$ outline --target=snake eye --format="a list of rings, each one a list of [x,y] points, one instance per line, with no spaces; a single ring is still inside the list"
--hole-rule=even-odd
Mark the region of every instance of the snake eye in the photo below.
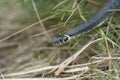
[[[70,40],[70,36],[66,35],[59,35],[52,38],[52,43],[56,45],[60,45],[69,41]]]

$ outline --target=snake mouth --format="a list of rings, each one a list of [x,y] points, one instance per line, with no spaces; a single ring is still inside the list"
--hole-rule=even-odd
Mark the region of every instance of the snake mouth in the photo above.
[[[70,41],[71,37],[68,35],[58,35],[54,37],[53,37],[51,41],[53,45],[61,45]]]

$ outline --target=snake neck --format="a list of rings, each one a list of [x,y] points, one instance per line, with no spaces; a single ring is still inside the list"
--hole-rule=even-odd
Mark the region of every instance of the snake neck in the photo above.
[[[73,37],[80,36],[80,35],[85,33],[95,28],[105,21],[111,14],[113,9],[120,9],[120,0],[108,0],[108,1],[100,10],[96,15],[85,23],[81,24],[82,25],[78,26],[75,28],[66,32],[65,34],[70,35],[68,36]]]

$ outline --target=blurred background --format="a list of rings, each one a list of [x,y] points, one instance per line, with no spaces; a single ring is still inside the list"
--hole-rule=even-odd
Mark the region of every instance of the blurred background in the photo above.
[[[64,33],[65,31],[70,29],[85,22],[98,12],[97,11],[103,6],[103,4],[107,1],[105,0],[0,0],[0,71],[3,75],[6,74],[15,73],[13,72],[27,71],[40,68],[42,67],[56,65],[60,64],[61,62],[65,60],[79,50],[84,45],[90,41],[100,38],[103,38],[103,41],[93,44],[83,51],[81,56],[79,56],[69,65],[73,65],[85,63],[89,61],[91,57],[97,55],[102,56],[106,56],[108,52],[107,51],[111,52],[111,56],[114,55],[118,55],[120,52],[120,47],[116,47],[114,44],[118,46],[120,46],[120,17],[119,13],[113,14],[109,20],[104,23],[101,27],[89,32],[78,38],[71,41],[71,42],[64,45],[59,46],[55,46],[51,44],[50,39],[55,35]],[[34,77],[38,76],[40,77],[44,75],[46,76],[48,72],[43,72],[45,73],[37,73],[33,75],[27,75],[27,77]],[[106,38],[104,37],[107,37],[115,43],[109,42],[105,43],[104,41]],[[107,66],[104,62],[102,68],[102,69],[107,71],[108,64]],[[62,74],[58,77],[64,77]],[[64,76],[68,76],[72,74],[68,74]]]

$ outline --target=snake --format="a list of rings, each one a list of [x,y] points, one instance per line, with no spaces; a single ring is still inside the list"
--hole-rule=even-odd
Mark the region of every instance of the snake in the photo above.
[[[69,42],[70,40],[80,36],[83,34],[88,32],[99,26],[103,24],[105,20],[107,20],[110,16],[115,10],[120,10],[120,0],[107,0],[107,1],[97,13],[90,19],[86,22],[81,24],[82,25],[79,25],[76,27],[72,29],[65,32],[64,33],[64,34],[54,36],[51,40],[52,44],[59,45]]]

